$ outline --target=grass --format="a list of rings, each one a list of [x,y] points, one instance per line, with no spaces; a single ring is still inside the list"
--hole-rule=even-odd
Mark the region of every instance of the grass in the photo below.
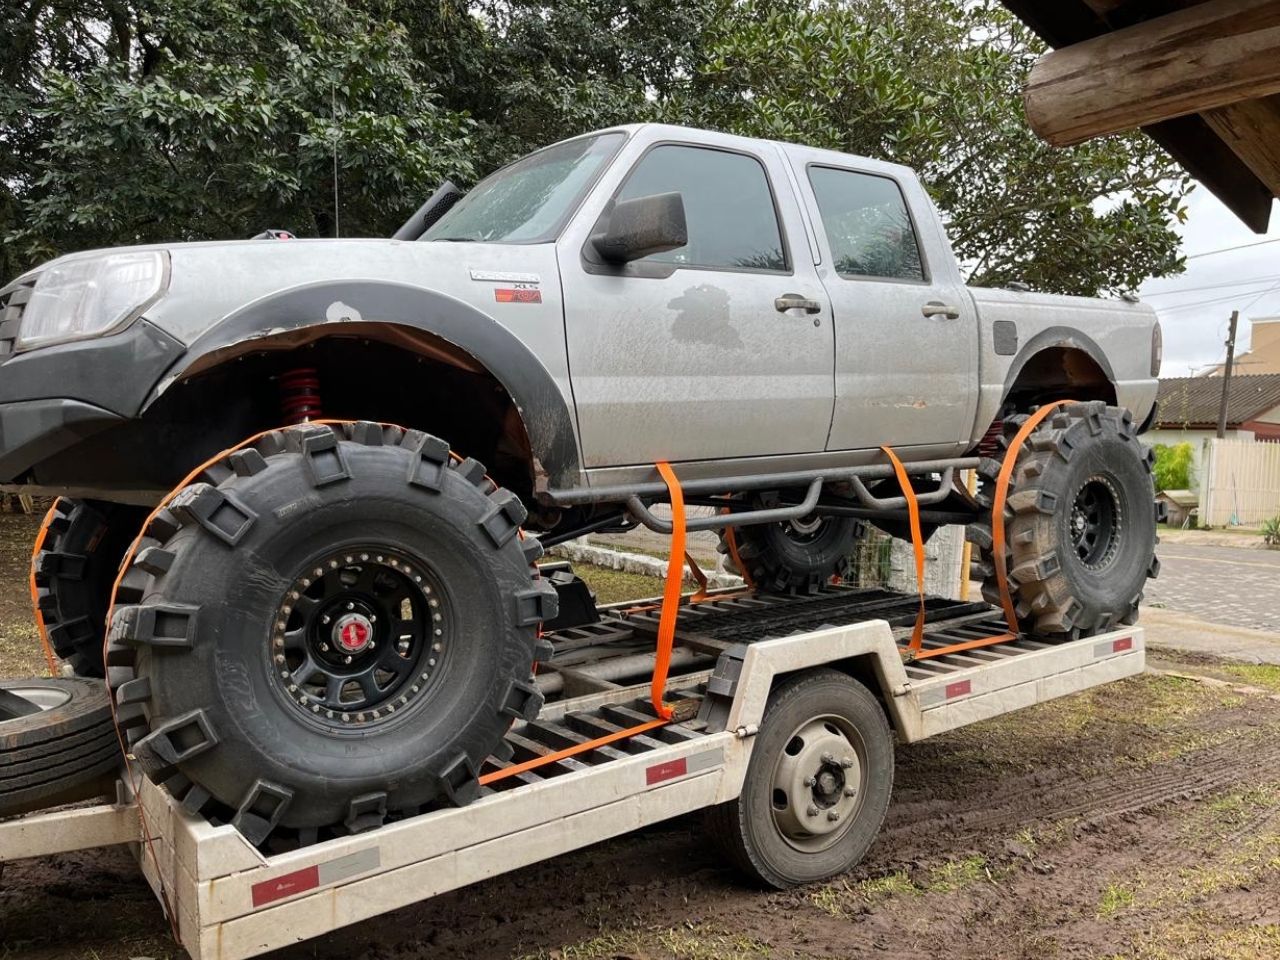
[[[853,882],[841,879],[823,885],[809,894],[809,901],[816,907],[829,915],[837,918],[849,915],[852,908],[875,905],[897,897],[920,895],[922,891],[904,871],[897,871],[884,876]]]
[[[950,860],[931,870],[925,888],[928,892],[945,893],[958,891],[984,879],[990,878],[987,859],[979,854],[956,860]]]
[[[1269,664],[1226,664],[1216,669],[1222,673],[1249,685],[1280,693],[1280,666]]]
[[[1104,890],[1099,902],[1097,913],[1100,918],[1105,918],[1113,916],[1121,910],[1132,905],[1135,900],[1135,893],[1133,889],[1123,884],[1109,883]]]
[[[656,578],[614,570],[603,567],[578,563],[573,566],[574,572],[581,576],[596,595],[598,603],[602,605],[628,600],[655,596],[662,592],[663,581]]]

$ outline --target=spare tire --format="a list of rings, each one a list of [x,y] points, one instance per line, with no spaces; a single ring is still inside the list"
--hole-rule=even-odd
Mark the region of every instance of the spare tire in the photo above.
[[[145,508],[100,501],[62,498],[54,503],[46,522],[47,534],[33,561],[37,610],[56,655],[70,663],[77,676],[104,677],[103,652],[105,625],[111,591],[125,552],[138,534],[149,511]]]
[[[442,800],[462,805],[478,795],[477,772],[516,718],[533,719],[543,700],[532,680],[532,664],[550,648],[538,638],[539,623],[556,615],[556,590],[533,567],[541,545],[518,534],[526,513],[517,496],[495,486],[477,461],[453,457],[443,440],[369,422],[338,427],[312,424],[269,433],[205,472],[205,480],[185,487],[153,519],[119,589],[107,665],[132,753],[147,774],[193,809],[233,823],[253,843],[263,843],[275,829],[358,831],[380,825],[387,815]]]
[[[108,695],[102,682],[78,678],[0,680],[0,818],[108,793],[121,763],[121,750],[112,719]]]
[[[1097,401],[1070,404],[1049,414],[1028,437],[1018,452],[1007,495],[1004,543],[997,546],[1006,552],[1009,591],[1021,629],[1032,635],[1056,638],[1088,636],[1136,621],[1146,579],[1157,576],[1159,563],[1153,552],[1157,539],[1151,452],[1140,443],[1130,412]],[[993,604],[1001,602],[995,574],[991,518],[988,514],[968,528],[967,535],[980,551],[970,576],[983,581],[983,597]],[[990,511],[1001,461],[987,458],[980,467],[979,502]],[[1023,414],[1005,420],[1002,442],[1005,447],[1028,418]]]
[[[828,516],[811,516],[792,521],[740,526],[721,529],[718,551],[726,557],[725,566],[747,579],[762,592],[789,594],[814,594],[828,584],[833,577],[845,578],[849,573],[857,542],[865,530],[865,525],[855,518]],[[766,494],[751,498],[752,509],[765,509],[781,505],[777,494]]]

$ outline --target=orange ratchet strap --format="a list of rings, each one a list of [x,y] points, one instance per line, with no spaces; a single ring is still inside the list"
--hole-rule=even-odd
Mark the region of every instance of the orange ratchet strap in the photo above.
[[[51,677],[59,676],[58,659],[54,652],[39,604],[39,591],[36,581],[36,561],[45,544],[51,526],[60,502],[60,498],[55,500],[43,519],[38,531],[32,554],[29,579],[29,587],[39,639]]]
[[[918,503],[903,466],[893,451],[887,446],[881,448],[891,460],[908,505],[918,588],[921,602],[910,644],[902,650],[911,659],[927,659],[1015,640],[1020,629],[1008,585],[1004,514],[1010,482],[1021,446],[1038,425],[1054,410],[1075,401],[1061,400],[1046,404],[1035,411],[1019,429],[1009,444],[997,478],[992,510],[992,552],[1002,610],[1009,632],[926,650],[922,649],[925,608],[923,577],[925,554],[919,519]]]

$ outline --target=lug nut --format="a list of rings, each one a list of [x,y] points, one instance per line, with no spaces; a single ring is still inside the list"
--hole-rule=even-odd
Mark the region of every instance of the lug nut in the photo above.
[[[811,776],[804,781],[806,786],[812,788],[817,785],[817,781],[816,777]]]
[[[845,757],[841,759],[840,764],[841,767],[847,769],[853,767],[855,764],[855,760],[849,757]]]
[[[819,812],[818,808],[814,805],[809,805],[806,811],[807,815],[811,817],[813,816],[817,816]]]
[[[377,621],[377,619],[376,615],[372,614],[371,613],[368,619],[369,619],[370,623],[373,623]]]
[[[368,649],[373,650],[376,646],[376,642],[371,640],[370,641],[368,645]]]
[[[328,614],[324,614],[321,619],[321,623],[325,625],[329,624],[331,622],[331,618]]]
[[[344,663],[349,664],[351,663],[353,659],[352,656],[348,655],[344,657]]]
[[[320,645],[320,650],[323,652],[328,652],[330,648],[328,644],[322,642]]]
[[[833,755],[829,753],[824,753],[821,757],[822,763],[829,765],[835,765],[837,762]]]
[[[349,610],[353,610],[354,608],[354,604],[351,600],[346,603],[346,609]]]
[[[857,792],[856,788],[848,786],[844,790],[844,796],[852,798],[856,796]]]
[[[839,820],[839,813],[833,810],[828,812],[827,817],[828,821],[835,822]]]

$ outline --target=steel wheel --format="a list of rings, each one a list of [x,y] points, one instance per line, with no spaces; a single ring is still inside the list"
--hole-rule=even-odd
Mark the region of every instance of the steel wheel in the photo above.
[[[809,720],[793,732],[777,761],[773,777],[772,807],[775,825],[791,845],[804,852],[823,850],[837,843],[853,822],[863,799],[863,773],[866,750],[861,738],[847,719],[828,715]]]
[[[1104,476],[1094,476],[1081,486],[1074,499],[1070,515],[1070,538],[1078,558],[1088,569],[1101,570],[1114,559],[1120,542],[1122,513],[1119,495],[1111,481]]]

